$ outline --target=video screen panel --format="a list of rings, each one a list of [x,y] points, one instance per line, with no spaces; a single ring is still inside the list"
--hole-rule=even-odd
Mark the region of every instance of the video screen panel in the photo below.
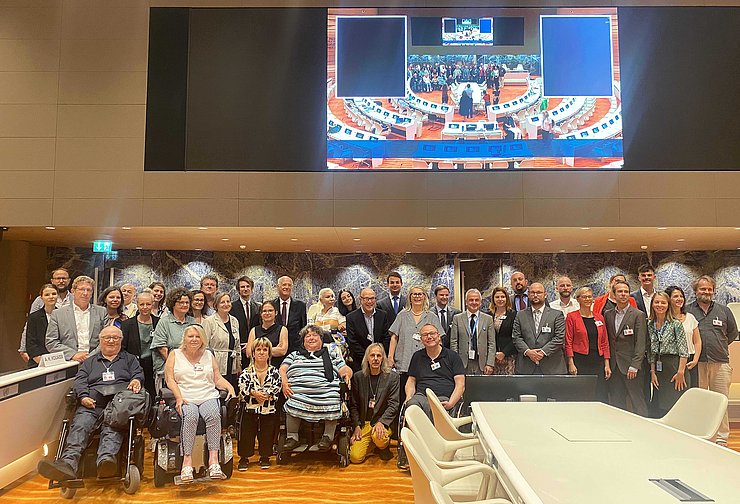
[[[548,169],[598,168],[617,169],[623,167],[621,93],[617,12],[616,8],[562,9],[556,8],[516,9],[524,24],[524,43],[520,46],[495,46],[493,40],[497,17],[506,18],[506,11],[498,9],[424,9],[422,17],[438,16],[442,32],[442,46],[415,46],[413,18],[421,16],[415,9],[376,9],[376,15],[407,16],[407,48],[405,98],[389,98],[384,94],[336,98],[336,75],[343,70],[335,67],[336,16],[353,16],[355,10],[329,9],[327,28],[327,165],[329,169]],[[547,49],[553,44],[542,44],[541,21],[543,17],[568,19],[573,22],[559,23],[571,30],[568,38],[594,57],[585,67],[577,58],[569,58],[567,51]],[[479,22],[490,19],[491,45],[464,44],[448,45],[444,35],[460,25],[459,21],[471,21],[467,26],[490,27]],[[600,91],[591,95],[583,94],[592,75],[599,75]],[[582,21],[596,17],[610,27],[604,31]],[[611,50],[586,51],[584,44]],[[470,41],[478,36],[471,30],[467,36]],[[557,85],[548,87],[548,75]],[[357,66],[359,60],[348,57]],[[549,74],[542,71],[546,63]]]
[[[493,22],[492,18],[442,18],[442,46],[475,46],[479,45],[484,46],[489,46],[493,45]]]

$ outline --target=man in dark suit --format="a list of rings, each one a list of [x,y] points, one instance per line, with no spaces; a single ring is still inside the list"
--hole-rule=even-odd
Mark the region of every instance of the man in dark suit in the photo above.
[[[609,381],[609,403],[622,409],[627,409],[627,396],[629,396],[632,407],[632,412],[643,416],[647,416],[647,406],[643,389],[643,384],[640,373],[647,374],[648,370],[643,367],[643,363],[647,342],[647,326],[645,314],[629,304],[630,295],[629,286],[626,282],[618,281],[611,288],[616,301],[616,308],[605,312],[604,316],[610,347],[612,375]]]
[[[380,449],[380,460],[389,460],[392,456],[389,449],[390,429],[397,419],[399,412],[399,386],[400,382],[398,374],[389,370],[385,352],[382,345],[378,343],[372,343],[367,348],[361,363],[362,370],[352,377],[350,415],[354,428],[349,460],[353,463],[362,463],[373,445]]]
[[[493,373],[496,353],[496,334],[492,315],[480,312],[481,300],[481,293],[476,289],[469,289],[465,295],[466,311],[455,316],[452,323],[450,337],[451,349],[459,354],[466,369],[466,375],[489,375]]]
[[[277,323],[286,326],[288,331],[288,353],[295,351],[302,347],[302,339],[299,335],[300,330],[307,325],[307,319],[306,306],[304,302],[291,297],[293,288],[293,281],[288,275],[278,278],[278,297],[273,302],[277,310]]]
[[[648,318],[650,314],[650,305],[655,292],[655,270],[650,264],[643,264],[638,269],[638,277],[642,287],[636,291],[631,293],[631,297],[635,300],[638,309],[644,313]]]
[[[352,359],[350,365],[355,373],[359,370],[365,351],[371,343],[381,343],[385,349],[389,344],[389,335],[388,330],[390,326],[388,315],[384,311],[376,309],[376,295],[373,289],[365,288],[360,291],[360,308],[349,313],[346,318],[347,340],[350,355]]]
[[[243,347],[247,342],[249,333],[252,328],[260,323],[259,305],[251,299],[254,286],[254,282],[249,276],[242,276],[237,281],[237,287],[239,295],[239,299],[233,302],[230,314],[238,320],[239,326],[240,343]]]
[[[528,285],[528,281],[524,273],[516,270],[510,277],[510,284],[513,291],[512,304],[515,311],[520,311],[526,309],[529,305]]]
[[[122,322],[121,327],[122,336],[121,349],[137,357],[144,373],[144,380],[143,385],[150,395],[150,399],[154,401],[156,394],[152,355],[150,349],[152,334],[159,321],[159,317],[152,315],[153,297],[150,292],[143,292],[136,297],[137,315]]]
[[[379,300],[377,304],[377,307],[387,313],[389,317],[389,323],[392,325],[397,315],[406,305],[406,297],[401,295],[401,291],[403,282],[400,273],[393,271],[387,276],[388,295]]]
[[[449,298],[450,290],[448,286],[441,284],[434,288],[435,305],[432,307],[432,311],[440,318],[440,326],[445,330],[445,335],[443,338],[443,346],[450,348],[450,333],[453,317],[461,312],[457,309],[455,307],[449,306]]]
[[[529,288],[529,299],[530,305],[527,309],[517,312],[512,333],[513,342],[519,353],[517,359],[516,370],[517,374],[567,374],[567,369],[563,352],[563,346],[565,335],[565,320],[562,312],[546,306],[544,286],[540,283],[533,283]]]
[[[94,286],[94,280],[87,276],[78,276],[73,282],[71,291],[73,303],[52,311],[46,333],[46,348],[49,353],[62,351],[66,360],[74,360],[82,362],[99,347],[99,334],[106,325],[108,320],[107,310],[103,307],[91,304]]]

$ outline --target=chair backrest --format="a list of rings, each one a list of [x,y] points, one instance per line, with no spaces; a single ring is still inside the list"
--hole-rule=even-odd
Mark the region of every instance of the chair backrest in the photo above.
[[[727,305],[733,315],[735,319],[736,323],[740,323],[740,302],[732,302]]]
[[[451,418],[439,400],[439,399],[432,389],[426,388],[426,394],[432,413],[435,428],[443,438],[450,441],[465,439],[454,424]]]
[[[455,450],[449,451],[445,439],[441,436],[424,411],[416,405],[412,405],[406,409],[404,417],[406,425],[421,439],[423,439],[425,446],[434,460],[438,461],[453,461]]]
[[[727,409],[728,401],[727,397],[720,393],[698,388],[687,389],[671,409],[660,421],[665,424],[692,435],[705,439],[711,439],[716,433]]]
[[[430,482],[435,481],[441,481],[441,470],[436,464],[432,462],[432,457],[426,448],[425,445],[413,431],[406,427],[401,430],[401,438],[408,460],[411,473],[415,504],[428,504],[432,503],[434,498],[431,493]]]
[[[449,495],[444,489],[441,484],[433,480],[430,484],[431,492],[434,498],[435,504],[455,504]]]

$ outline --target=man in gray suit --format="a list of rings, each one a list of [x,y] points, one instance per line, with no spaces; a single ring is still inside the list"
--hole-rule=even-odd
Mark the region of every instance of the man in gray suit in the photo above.
[[[466,311],[453,316],[450,332],[450,344],[451,350],[459,354],[468,375],[492,374],[495,361],[496,346],[494,325],[492,316],[480,312],[482,297],[480,292],[476,289],[469,289],[465,295]]]
[[[532,283],[529,287],[528,295],[529,299],[529,306],[525,309],[518,312],[515,319],[512,334],[513,342],[519,353],[517,359],[516,370],[517,374],[566,374],[567,370],[563,353],[563,346],[565,335],[565,320],[562,311],[551,308],[545,304],[545,289],[541,283]]]
[[[95,305],[90,303],[94,287],[94,280],[86,276],[78,276],[73,282],[71,292],[73,299],[72,303],[53,311],[50,317],[45,338],[48,353],[63,351],[66,360],[74,360],[82,362],[99,347],[99,333],[105,326],[108,320],[107,310],[103,307]]]
[[[639,372],[647,373],[642,367],[647,345],[647,325],[645,315],[642,311],[630,305],[630,286],[626,282],[616,281],[612,287],[612,292],[616,302],[616,308],[604,312],[604,318],[610,345],[612,373],[609,383],[609,403],[622,409],[627,409],[626,399],[628,395],[632,406],[632,412],[644,416],[648,413],[642,381],[637,379]]]
[[[434,292],[435,303],[431,310],[440,318],[440,325],[445,331],[445,335],[443,338],[443,346],[450,348],[450,340],[449,338],[453,317],[461,312],[457,309],[449,305],[449,300],[450,290],[448,286],[441,284],[435,287]]]

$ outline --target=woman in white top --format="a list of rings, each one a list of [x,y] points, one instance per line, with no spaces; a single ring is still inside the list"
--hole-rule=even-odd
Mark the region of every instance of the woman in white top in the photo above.
[[[336,299],[335,294],[331,288],[322,288],[319,293],[319,302],[321,306],[313,311],[308,317],[308,323],[317,325],[326,331],[335,334],[338,332],[343,332],[346,324],[346,319],[335,305]]]
[[[690,386],[694,387],[698,387],[698,363],[702,348],[702,343],[697,321],[694,315],[685,311],[685,295],[682,289],[677,286],[669,286],[665,291],[670,298],[670,307],[673,318],[680,321],[682,323],[686,337],[689,356],[687,364],[687,368],[691,379]]]
[[[213,479],[226,479],[219,465],[219,452],[221,428],[219,397],[218,389],[227,391],[230,396],[235,396],[235,391],[231,384],[220,375],[217,360],[206,347],[206,334],[200,325],[191,325],[184,330],[181,346],[169,353],[165,366],[165,375],[167,386],[174,394],[176,401],[176,409],[182,418],[181,435],[181,446],[183,454],[181,477],[183,482],[193,481],[192,453],[199,417],[203,418],[206,425],[206,437],[209,450],[208,475]]]
[[[217,312],[205,318],[203,322],[203,328],[205,332],[207,345],[214,353],[222,374],[236,390],[238,386],[238,377],[241,370],[241,352],[239,332],[239,322],[230,312],[232,305],[229,294],[222,292],[218,292],[214,295],[213,304]]]

